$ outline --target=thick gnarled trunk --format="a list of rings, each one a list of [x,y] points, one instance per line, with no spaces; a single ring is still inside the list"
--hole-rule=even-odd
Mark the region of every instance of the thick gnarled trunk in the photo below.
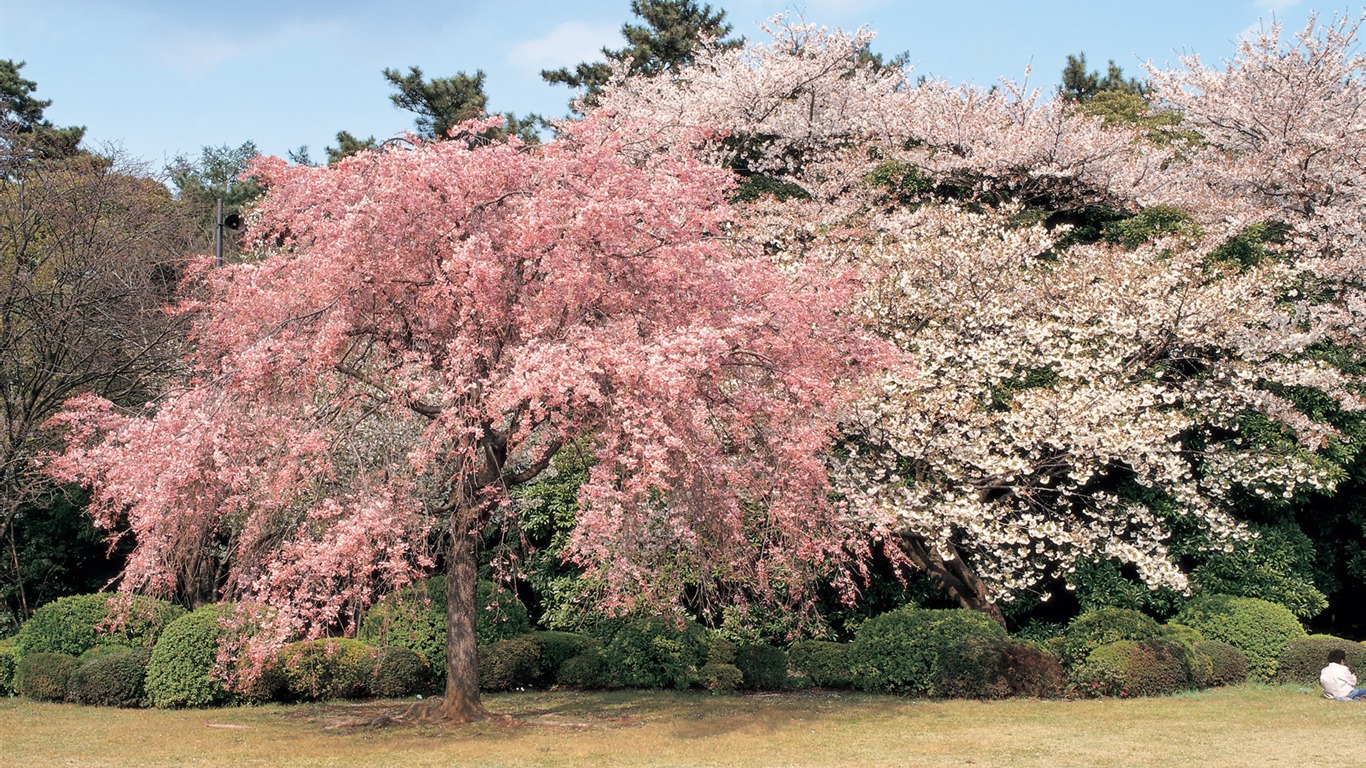
[[[961,554],[950,545],[950,557],[946,558],[917,535],[906,533],[901,536],[904,550],[911,561],[929,576],[937,588],[964,608],[981,611],[1003,626],[1006,622],[1000,608],[990,600],[987,586],[965,561]]]
[[[467,722],[488,717],[488,712],[483,706],[480,698],[476,636],[476,611],[478,540],[468,509],[456,516],[456,525],[452,528],[447,556],[446,580],[447,600],[446,663],[447,681],[440,711],[443,718],[453,722]]]

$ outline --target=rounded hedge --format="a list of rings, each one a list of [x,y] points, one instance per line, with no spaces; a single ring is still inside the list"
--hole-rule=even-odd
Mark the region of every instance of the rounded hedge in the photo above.
[[[741,670],[743,687],[750,690],[770,691],[779,690],[787,686],[788,658],[783,649],[764,644],[741,644],[736,649],[734,666]]]
[[[1308,685],[1318,685],[1321,671],[1328,663],[1329,651],[1340,650],[1344,652],[1346,665],[1356,671],[1366,670],[1366,645],[1330,635],[1312,635],[1290,642],[1279,658],[1275,682]]]
[[[963,609],[920,609],[913,606],[906,606],[866,621],[859,628],[849,650],[850,671],[855,685],[864,690],[892,692],[923,696],[937,696],[940,657],[947,649],[973,638],[1006,638],[1005,630],[984,613]]]
[[[703,665],[697,676],[698,684],[703,688],[714,693],[723,693],[733,691],[740,687],[744,680],[743,672],[733,664],[728,663],[711,661]]]
[[[849,664],[848,644],[819,640],[807,640],[795,643],[788,649],[789,665],[793,672],[805,678],[812,685],[829,688],[846,688],[853,684]]]
[[[557,680],[559,672],[565,662],[581,653],[596,641],[589,636],[575,633],[558,631],[536,631],[521,635],[522,639],[535,643],[539,649],[539,671],[536,677],[536,684],[547,686],[552,684]]]
[[[1086,696],[1108,696],[1129,697],[1166,695],[1194,688],[1195,684],[1191,677],[1189,650],[1178,643],[1158,637],[1144,641],[1122,640],[1100,646],[1091,652],[1086,659],[1071,670],[1069,677],[1077,693]]]
[[[144,682],[146,674],[146,652],[119,648],[91,655],[88,659],[80,661],[71,673],[67,686],[67,700],[82,704],[119,707],[141,707],[144,701]]]
[[[1068,625],[1059,654],[1059,659],[1065,668],[1070,669],[1084,662],[1095,648],[1122,640],[1143,641],[1158,637],[1162,632],[1162,627],[1154,619],[1139,611],[1121,608],[1105,608],[1081,614]]]
[[[16,662],[14,651],[14,644],[11,637],[0,641],[0,696],[9,695],[14,692],[14,677]]]
[[[710,663],[726,664],[734,666],[738,647],[736,643],[719,635],[712,635],[705,662]]]
[[[1209,661],[1210,667],[1209,678],[1204,682],[1208,686],[1228,686],[1243,684],[1248,679],[1248,665],[1246,656],[1241,650],[1225,642],[1208,640],[1196,645],[1196,652]]]
[[[583,652],[565,661],[561,666],[556,677],[557,684],[568,687],[584,689],[600,689],[610,687],[612,683],[606,651],[600,644],[595,642],[587,647]]]
[[[446,674],[446,582],[444,576],[435,576],[382,598],[368,610],[357,634],[358,639],[375,646],[394,646],[410,648],[424,659],[434,680],[443,681]],[[477,586],[476,605],[478,609],[476,620],[477,643],[486,644],[523,635],[531,629],[527,609],[512,591],[496,589],[492,582],[480,581]]]
[[[78,663],[76,657],[68,654],[38,652],[29,654],[20,659],[16,666],[14,682],[16,691],[22,696],[41,701],[63,701],[66,696],[70,677]]]
[[[1064,673],[1057,659],[1037,645],[1007,637],[969,637],[963,643],[947,646],[940,655],[935,690],[938,695],[952,698],[999,699],[1012,697],[1055,698],[1062,694],[1065,680]]]
[[[479,685],[483,691],[505,691],[523,689],[534,684],[540,673],[540,645],[531,640],[523,638],[513,638],[478,647]]]
[[[696,673],[707,660],[711,644],[707,631],[696,623],[686,622],[682,625],[661,617],[632,617],[618,624],[605,649],[611,682],[622,687],[686,689],[693,683]]]
[[[15,637],[15,656],[20,659],[32,653],[57,653],[76,656],[97,645],[114,645],[135,648],[152,648],[165,627],[185,613],[183,608],[158,599],[137,595],[117,595],[106,593],[97,593],[64,597],[38,608]],[[99,629],[111,618],[122,618],[122,627],[112,632],[104,632]],[[128,600],[126,611],[120,604]]]
[[[410,649],[397,646],[389,646],[376,650],[373,677],[370,686],[370,691],[374,696],[384,698],[402,697],[426,690],[430,679],[430,672],[424,660],[415,652]]]
[[[234,608],[230,603],[203,606],[171,623],[159,637],[149,659],[145,684],[147,696],[153,706],[161,708],[208,707],[226,702],[230,697],[222,681],[214,674],[219,644],[226,633],[220,622],[233,614]]]
[[[356,640],[347,638],[322,638],[289,644],[277,653],[277,668],[283,682],[285,695],[295,700],[319,700],[365,698],[370,694],[369,686],[375,666],[376,649]]]
[[[1243,652],[1247,659],[1250,679],[1259,682],[1271,682],[1275,677],[1280,656],[1291,642],[1305,637],[1306,633],[1297,618],[1284,606],[1257,599],[1224,595],[1212,595],[1195,599],[1178,614],[1176,620],[1197,630],[1207,639],[1229,643]]]
[[[1173,641],[1185,643],[1193,647],[1207,640],[1202,633],[1191,627],[1175,622],[1169,622],[1160,626],[1160,637]]]

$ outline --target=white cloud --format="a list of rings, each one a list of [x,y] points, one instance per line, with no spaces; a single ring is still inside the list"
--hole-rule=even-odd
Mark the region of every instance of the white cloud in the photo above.
[[[617,24],[593,24],[571,21],[559,24],[544,36],[516,44],[509,51],[506,61],[522,70],[532,72],[574,65],[586,61],[594,61],[602,59],[601,51],[602,47],[619,47],[622,43]]]

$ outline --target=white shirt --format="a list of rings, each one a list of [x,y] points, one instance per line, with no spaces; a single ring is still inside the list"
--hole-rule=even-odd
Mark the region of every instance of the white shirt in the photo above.
[[[1354,690],[1357,684],[1357,678],[1345,665],[1337,663],[1330,663],[1321,671],[1320,680],[1324,692],[1336,698],[1345,698]]]

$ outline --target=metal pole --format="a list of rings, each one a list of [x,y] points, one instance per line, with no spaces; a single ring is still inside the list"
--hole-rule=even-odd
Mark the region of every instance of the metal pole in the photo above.
[[[223,262],[222,253],[223,224],[222,207],[222,198],[216,198],[215,237],[215,247],[216,265],[221,266]]]

